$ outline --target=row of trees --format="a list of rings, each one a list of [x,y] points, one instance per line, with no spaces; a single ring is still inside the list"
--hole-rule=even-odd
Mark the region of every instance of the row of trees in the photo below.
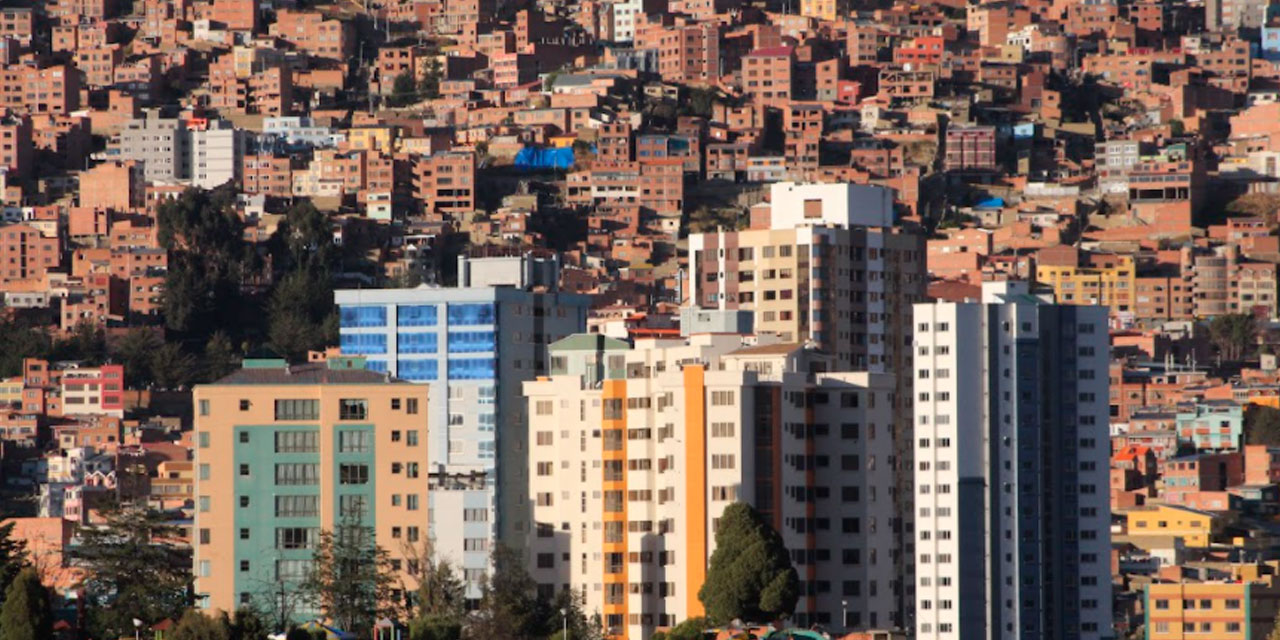
[[[422,570],[415,597],[393,598],[396,589],[403,589],[387,552],[375,544],[369,529],[351,521],[321,534],[313,551],[312,569],[300,584],[266,586],[254,603],[232,616],[212,618],[191,610],[192,586],[190,554],[176,543],[182,532],[163,515],[138,504],[125,504],[104,512],[102,525],[83,528],[70,557],[85,573],[83,594],[88,637],[104,640],[130,636],[135,618],[150,624],[165,619],[179,620],[170,640],[263,640],[269,632],[286,629],[306,606],[342,629],[366,636],[380,617],[410,621],[410,640],[457,640],[501,637],[516,640],[560,639],[565,626],[573,639],[594,640],[601,638],[602,620],[583,612],[580,598],[570,590],[548,595],[529,575],[520,554],[499,547],[493,554],[493,571],[483,585],[481,599],[474,611],[467,611],[464,582],[448,561],[437,559],[424,547],[414,560]],[[780,536],[760,515],[744,504],[734,504],[722,514],[706,582],[699,593],[708,617],[687,621],[667,635],[678,640],[696,638],[705,627],[734,620],[769,621],[785,617],[794,610],[800,587]],[[50,636],[52,618],[49,594],[21,541],[14,540],[11,524],[0,530],[0,640],[40,640]]]

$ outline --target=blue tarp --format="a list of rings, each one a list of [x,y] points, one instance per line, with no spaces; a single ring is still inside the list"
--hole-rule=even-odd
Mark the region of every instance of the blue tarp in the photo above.
[[[513,163],[516,168],[537,170],[546,169],[568,169],[572,167],[575,161],[574,152],[572,147],[553,148],[549,149],[544,148],[526,147],[517,153]]]
[[[998,197],[994,197],[982,201],[977,204],[975,208],[986,209],[1003,208],[1005,204],[1004,200]]]

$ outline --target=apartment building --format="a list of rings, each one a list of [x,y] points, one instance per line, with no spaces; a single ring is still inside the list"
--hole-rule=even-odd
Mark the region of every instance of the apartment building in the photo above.
[[[998,168],[996,131],[993,126],[957,126],[948,128],[945,139],[944,170],[949,172],[993,171]]]
[[[892,528],[903,533],[892,540],[903,546],[890,554],[902,565],[896,575],[907,576],[912,558],[911,458],[912,449],[910,317],[912,304],[923,299],[925,291],[925,241],[920,234],[893,227],[892,193],[884,187],[847,184],[800,184],[783,182],[771,186],[769,219],[744,230],[689,235],[690,275],[687,298],[691,304],[705,309],[746,310],[753,312],[756,333],[776,332],[784,342],[811,343],[836,358],[835,370],[895,373],[897,406],[894,416],[895,459],[900,461],[893,494],[900,501]],[[899,590],[903,615],[894,624],[903,625],[911,602],[909,579]]]
[[[476,162],[475,155],[470,152],[442,152],[416,158],[412,165],[413,197],[422,201],[424,210],[429,213],[462,214],[475,210]]]
[[[379,372],[365,370],[359,358],[333,358],[326,362],[291,365],[282,360],[246,359],[243,368],[213,383],[195,387],[195,482],[196,508],[193,541],[196,602],[208,612],[228,612],[283,597],[308,573],[320,531],[333,531],[343,535],[368,535],[390,554],[396,574],[395,598],[415,589],[429,524],[425,476],[428,470],[429,399],[427,387],[389,379]],[[297,601],[297,620],[313,619],[316,612]]]
[[[1083,264],[1051,260],[1046,264],[1044,260],[1036,266],[1036,281],[1051,286],[1057,300],[1063,304],[1094,305],[1106,307],[1115,315],[1125,314],[1133,316],[1135,308],[1136,272],[1133,257],[1129,255],[1094,254],[1086,257]],[[1075,251],[1070,251],[1068,256],[1075,257]]]
[[[5,66],[0,73],[0,106],[35,114],[41,113],[68,114],[80,107],[80,75],[73,66],[64,64],[42,68],[32,65],[19,64]]]
[[[799,345],[728,333],[708,333],[681,339],[639,339],[634,346],[599,334],[578,334],[550,345],[551,376],[524,383],[529,415],[529,487],[534,525],[528,544],[531,574],[546,593],[570,587],[585,596],[587,611],[600,611],[608,635],[643,639],[662,627],[704,614],[698,595],[715,545],[716,518],[732,502],[750,503],[780,532],[803,586],[794,622],[847,630],[887,626],[895,612],[893,546],[892,449],[893,379],[886,374],[833,372],[834,358]]]
[[[1262,574],[1253,565],[1222,568],[1210,567],[1203,576],[1189,576],[1177,581],[1152,582],[1144,587],[1148,619],[1147,637],[1151,640],[1182,640],[1211,637],[1226,640],[1263,640],[1270,634],[1280,607],[1280,585],[1275,574]]]
[[[147,112],[144,118],[130,120],[119,134],[119,155],[120,159],[137,161],[143,164],[144,177],[149,182],[173,182],[189,178],[191,174],[190,155],[190,135],[185,121],[177,118],[164,118],[155,110]]]
[[[1102,307],[1057,305],[1033,295],[1025,282],[983,283],[982,302],[915,305],[915,374],[916,638],[1103,638],[1112,636],[1110,559],[1107,312]]]
[[[343,354],[367,357],[367,367],[413,382],[428,383],[432,424],[440,426],[430,433],[430,503],[437,520],[449,525],[432,530],[434,550],[442,557],[451,557],[467,577],[469,598],[479,598],[482,575],[489,568],[491,546],[498,540],[520,549],[529,529],[526,414],[519,385],[547,372],[545,345],[585,329],[589,297],[555,291],[557,265],[528,255],[512,258],[460,259],[458,288],[420,287],[412,289],[340,290],[334,293],[340,312],[340,345]]]
[[[741,85],[743,93],[751,98],[754,104],[781,107],[786,106],[792,98],[793,86],[793,75],[796,61],[793,47],[785,46],[756,49],[742,58]]]
[[[28,224],[0,225],[0,285],[43,276],[48,270],[58,268],[62,263],[62,242],[58,234],[47,235],[44,231]]]
[[[229,121],[209,121],[202,126],[194,128],[190,131],[191,179],[193,186],[205,189],[211,189],[229,182],[239,182],[242,175],[245,141],[244,131],[234,128]]]

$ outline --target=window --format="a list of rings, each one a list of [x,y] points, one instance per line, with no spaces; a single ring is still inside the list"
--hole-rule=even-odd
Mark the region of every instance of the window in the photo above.
[[[424,326],[436,326],[438,322],[438,310],[436,305],[416,305],[412,306],[397,306],[397,325],[402,327],[409,326],[419,327]]]
[[[306,549],[313,548],[317,537],[317,530],[312,528],[300,527],[283,527],[275,529],[275,544],[277,549]]]
[[[453,380],[482,379],[486,380],[495,378],[495,362],[493,358],[449,358],[448,363],[448,377]]]
[[[735,392],[731,391],[712,391],[712,406],[732,406],[735,401]]]
[[[365,430],[342,430],[338,432],[339,438],[338,449],[339,453],[367,453],[371,450],[372,432]]]
[[[318,453],[318,432],[313,431],[280,431],[275,433],[275,453]]]
[[[406,433],[406,446],[414,447],[418,446],[418,430],[407,430]],[[416,399],[409,399],[415,401],[416,406]]]
[[[313,463],[277,463],[275,467],[275,484],[279,486],[314,485],[319,484],[318,465]]]
[[[413,381],[433,381],[438,379],[438,362],[434,359],[419,360],[399,359],[397,363],[397,376],[403,379]],[[416,406],[416,399],[411,398],[407,400],[410,406]],[[416,413],[416,411],[407,411],[411,413]]]
[[[247,464],[239,464],[239,476],[246,477],[251,475],[250,470],[250,466]]]
[[[386,327],[386,308],[382,306],[355,306],[349,307],[345,306],[340,309],[340,328]]]
[[[319,419],[319,401],[312,399],[281,399],[275,401],[275,419],[279,421],[314,420]]]
[[[730,422],[718,422],[716,423],[712,423],[712,437],[721,438],[730,438],[734,437],[735,427],[734,423]]]
[[[340,337],[340,348],[343,354],[352,355],[375,355],[387,353],[387,345],[386,334],[379,333],[375,334],[369,333],[362,334],[342,333]]]
[[[496,350],[496,339],[493,331],[449,331],[448,336],[448,353],[473,353],[492,352]]]
[[[199,410],[201,416],[206,416],[210,415],[210,401],[203,399],[199,401]]]
[[[367,484],[369,480],[368,465],[362,464],[339,464],[339,482],[343,485],[360,485]]]
[[[362,399],[341,399],[339,406],[339,420],[363,420],[367,419],[367,401]]]
[[[415,511],[419,509],[419,498],[418,494],[406,494],[406,509],[410,511]]]
[[[469,304],[449,304],[447,311],[447,319],[449,326],[460,326],[491,325],[495,323],[495,306],[491,303],[473,303]]]
[[[209,432],[202,431],[198,433],[198,444],[199,448],[208,448],[210,445],[210,436]]]
[[[275,517],[318,517],[318,496],[312,495],[284,495],[275,497]]]
[[[368,512],[368,505],[364,495],[357,494],[353,495],[343,495],[339,496],[339,500],[340,516],[344,518],[352,518],[361,520],[367,516]]]
[[[240,399],[239,402],[239,407],[240,411],[249,411],[251,404],[248,399]]]
[[[312,560],[302,559],[293,559],[285,560],[276,560],[276,576],[277,580],[286,581],[298,581],[306,579],[311,569]]]
[[[728,454],[712,454],[712,469],[735,469],[735,456]]]
[[[397,349],[398,353],[407,354],[433,354],[438,352],[438,335],[435,333],[401,333],[397,335]]]
[[[418,414],[419,405],[418,398],[406,398],[406,413],[412,415]],[[417,431],[409,431],[408,444],[410,446],[417,446]]]

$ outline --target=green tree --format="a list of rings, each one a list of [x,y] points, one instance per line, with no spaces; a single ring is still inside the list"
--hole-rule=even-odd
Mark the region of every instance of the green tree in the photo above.
[[[1224,361],[1234,362],[1250,358],[1254,355],[1257,347],[1258,328],[1256,318],[1251,314],[1227,314],[1215,317],[1209,324],[1210,338]]]
[[[435,99],[441,96],[440,89],[440,85],[443,75],[442,66],[438,57],[434,56],[428,62],[427,67],[420,81],[419,90],[422,97],[426,99]]]
[[[228,621],[223,618],[210,617],[195,609],[188,609],[182,616],[174,628],[168,635],[169,640],[230,640],[229,625]]]
[[[706,617],[697,617],[685,620],[673,627],[660,638],[655,634],[653,640],[703,640],[705,634],[705,630],[714,626]]]
[[[246,608],[240,608],[236,612],[229,625],[229,640],[266,640],[270,632],[264,619],[254,610]]]
[[[52,613],[49,591],[42,585],[35,568],[27,567],[22,570],[8,586],[5,592],[4,604],[0,609],[0,640],[46,640],[52,637]]]
[[[462,624],[460,620],[430,615],[412,620],[409,627],[409,640],[460,640],[462,636]]]
[[[317,349],[337,342],[337,312],[333,302],[333,287],[326,270],[305,268],[293,271],[280,280],[272,294],[268,312],[269,322],[269,337],[271,345],[278,352],[290,358],[301,358],[308,350]]]
[[[388,100],[391,106],[396,107],[403,107],[412,104],[416,101],[417,91],[417,84],[415,81],[412,70],[407,69],[394,78],[392,92]]]
[[[699,598],[704,605],[708,618],[717,623],[724,623],[736,619],[753,622],[770,622],[793,613],[799,594],[799,580],[781,537],[755,510],[745,503],[735,503],[726,508],[721,517],[716,535],[716,548],[711,558],[706,579],[699,592]]]
[[[321,612],[341,629],[360,634],[367,633],[378,618],[394,616],[399,613],[390,599],[394,580],[389,554],[373,542],[372,530],[356,521],[347,520],[335,531],[321,531],[314,551],[312,569],[299,588]]]
[[[48,334],[43,331],[6,320],[0,320],[0,378],[22,375],[22,359],[27,358],[46,358],[51,351],[52,342]]]
[[[225,331],[219,330],[212,334],[204,348],[202,368],[202,379],[207,382],[215,381],[235,371],[238,365],[238,357],[230,339]]]
[[[143,388],[154,382],[152,364],[156,353],[164,343],[154,329],[146,327],[138,327],[131,330],[115,343],[112,354],[116,361],[124,366],[126,382],[131,388]]]
[[[55,343],[51,357],[58,360],[70,360],[83,361],[91,365],[95,365],[103,363],[107,354],[105,334],[101,327],[89,321],[82,320],[76,324],[68,335]]]
[[[71,550],[72,557],[86,572],[84,587],[90,633],[95,638],[116,638],[134,634],[133,618],[152,624],[167,618],[177,620],[190,604],[190,554],[172,542],[180,538],[181,530],[167,521],[164,515],[139,504],[122,504],[103,510],[103,524],[82,528],[79,533],[81,543]]]
[[[500,545],[493,551],[492,558],[493,571],[484,584],[479,608],[473,615],[469,629],[470,635],[481,638],[489,637],[493,638],[502,637],[514,640],[525,640],[545,637],[553,631],[551,602],[539,595],[536,583],[526,570],[520,554]]]
[[[171,342],[160,345],[152,354],[150,362],[150,368],[155,384],[164,389],[177,389],[185,386],[192,382],[194,377],[198,372],[198,361],[196,357],[184,351],[180,344]]]
[[[24,541],[13,536],[14,523],[8,523],[0,526],[0,604],[8,588],[20,572],[28,566],[26,546]]]
[[[447,559],[433,560],[429,553],[423,563],[425,570],[418,591],[419,617],[458,621],[462,620],[465,613],[465,585],[450,561]]]
[[[1257,405],[1250,405],[1246,411],[1244,421],[1244,431],[1247,444],[1274,446],[1280,446],[1280,410],[1269,407]]]

